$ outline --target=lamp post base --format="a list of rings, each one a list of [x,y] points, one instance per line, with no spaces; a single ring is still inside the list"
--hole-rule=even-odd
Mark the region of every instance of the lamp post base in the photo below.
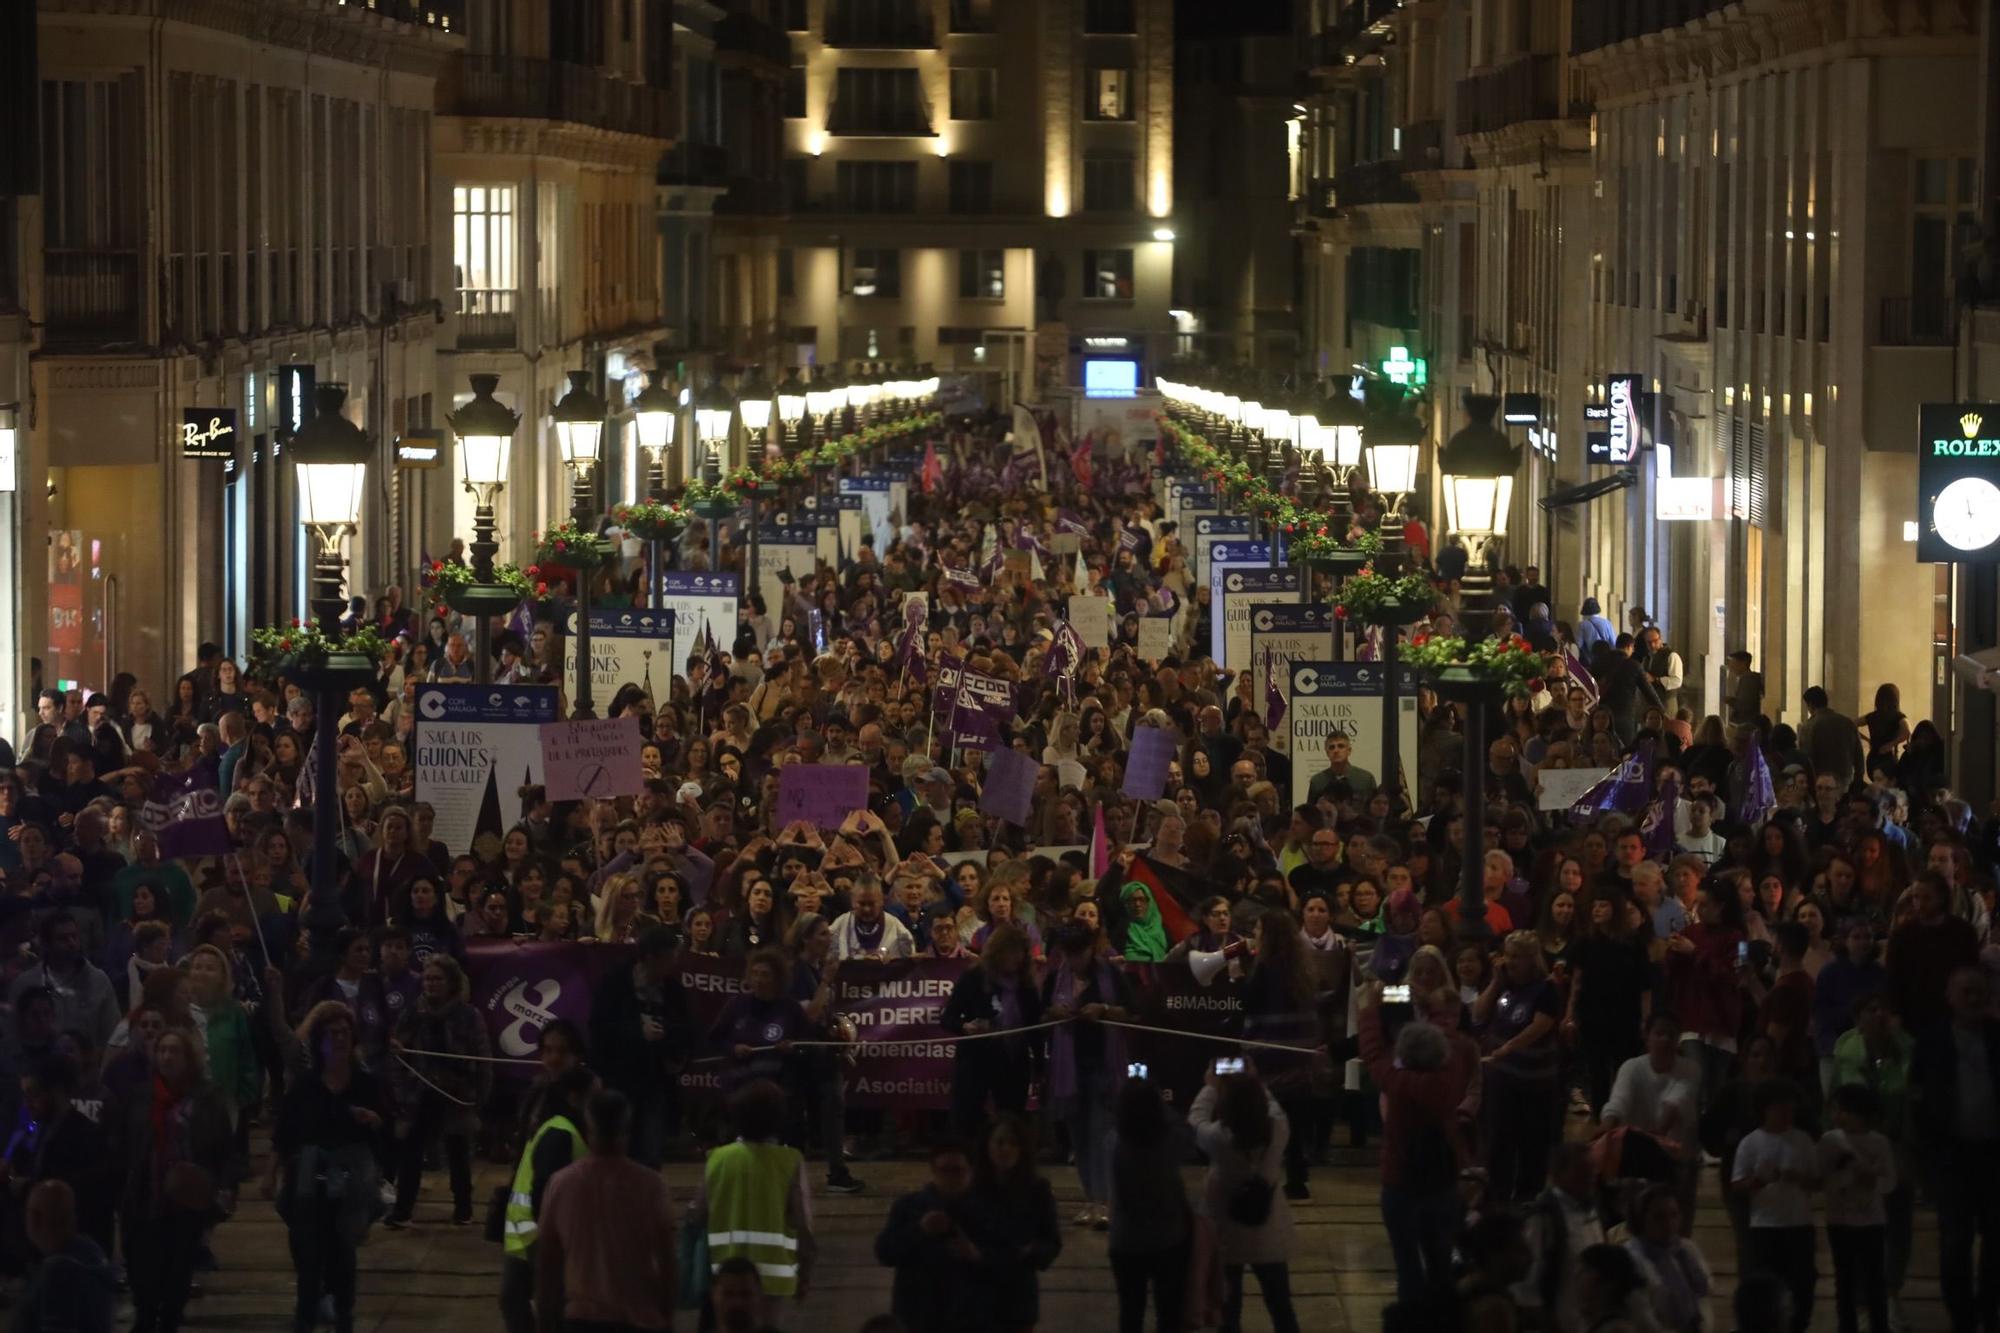
[[[452,610],[472,620],[474,629],[475,680],[481,684],[490,683],[492,668],[492,619],[510,613],[520,600],[519,594],[507,585],[474,583],[453,589],[445,597]]]

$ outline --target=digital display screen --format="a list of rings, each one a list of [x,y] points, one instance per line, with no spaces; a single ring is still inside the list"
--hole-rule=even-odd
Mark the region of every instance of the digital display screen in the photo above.
[[[1085,358],[1083,365],[1084,389],[1087,397],[1135,397],[1139,388],[1139,365],[1137,360],[1128,358],[1093,358]]]

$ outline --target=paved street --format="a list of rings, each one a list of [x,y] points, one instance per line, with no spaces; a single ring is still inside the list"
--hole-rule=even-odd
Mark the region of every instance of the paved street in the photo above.
[[[362,1255],[360,1329],[405,1333],[495,1329],[499,1248],[481,1241],[476,1228],[452,1228],[445,1220],[442,1176],[428,1177],[416,1229],[398,1235],[376,1227]],[[1347,1154],[1347,1163],[1316,1172],[1313,1201],[1295,1206],[1300,1245],[1292,1273],[1302,1326],[1317,1333],[1379,1328],[1381,1307],[1394,1288],[1389,1254],[1377,1215],[1372,1167]],[[887,1305],[888,1275],[873,1262],[872,1241],[890,1196],[923,1180],[923,1164],[903,1161],[857,1165],[872,1189],[862,1196],[815,1199],[824,1248],[819,1281],[803,1311],[786,1320],[788,1328],[844,1333]],[[223,1228],[216,1245],[226,1268],[203,1278],[208,1293],[190,1307],[190,1328],[259,1329],[281,1328],[289,1314],[292,1284],[282,1227],[264,1202],[250,1197],[238,1219]],[[1043,1323],[1050,1328],[1106,1328],[1116,1319],[1102,1235],[1071,1229],[1063,1256],[1044,1280]],[[1945,1328],[1935,1280],[1934,1237],[1928,1215],[1920,1217],[1915,1274],[1905,1295],[1913,1329]],[[1735,1263],[1726,1222],[1709,1189],[1700,1216],[1696,1236],[1726,1290],[1734,1281]],[[1822,1253],[1818,1328],[1833,1329],[1831,1267]],[[1065,1219],[1078,1198],[1070,1170],[1055,1169]],[[1253,1296],[1247,1303],[1245,1328],[1263,1330],[1269,1325]],[[502,1177],[499,1167],[488,1165],[478,1176],[481,1200]],[[693,1166],[676,1163],[668,1172],[676,1187],[691,1183]]]

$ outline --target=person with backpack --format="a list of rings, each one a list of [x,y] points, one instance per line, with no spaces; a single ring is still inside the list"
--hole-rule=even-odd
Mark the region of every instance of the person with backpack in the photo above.
[[[1456,1114],[1479,1063],[1479,1054],[1468,1038],[1453,1038],[1427,1022],[1406,1022],[1390,1047],[1384,1030],[1379,983],[1360,991],[1357,1033],[1362,1059],[1384,1102],[1381,1209],[1396,1265],[1398,1304],[1420,1302],[1450,1282],[1452,1241],[1462,1219],[1457,1180],[1468,1155]]]
[[[1536,1200],[1527,1217],[1528,1240],[1535,1257],[1528,1275],[1515,1285],[1514,1294],[1523,1311],[1536,1311],[1540,1327],[1556,1333],[1584,1333],[1576,1279],[1578,1255],[1605,1240],[1605,1228],[1596,1207],[1597,1171],[1589,1144],[1567,1141],[1558,1145],[1551,1158],[1550,1187]]]
[[[1291,1297],[1289,1267],[1294,1232],[1289,1207],[1277,1188],[1290,1127],[1282,1110],[1254,1074],[1247,1072],[1218,1073],[1213,1064],[1188,1112],[1188,1123],[1210,1165],[1203,1192],[1203,1210],[1214,1226],[1224,1277],[1224,1307],[1220,1333],[1240,1333],[1245,1265],[1256,1275],[1273,1333],[1300,1333]]]

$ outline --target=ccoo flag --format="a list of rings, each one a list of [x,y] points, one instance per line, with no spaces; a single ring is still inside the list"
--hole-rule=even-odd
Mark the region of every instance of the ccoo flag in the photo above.
[[[1636,816],[1646,809],[1652,795],[1654,764],[1654,743],[1648,739],[1616,769],[1586,791],[1569,810],[1572,818],[1585,819],[1612,812]]]

